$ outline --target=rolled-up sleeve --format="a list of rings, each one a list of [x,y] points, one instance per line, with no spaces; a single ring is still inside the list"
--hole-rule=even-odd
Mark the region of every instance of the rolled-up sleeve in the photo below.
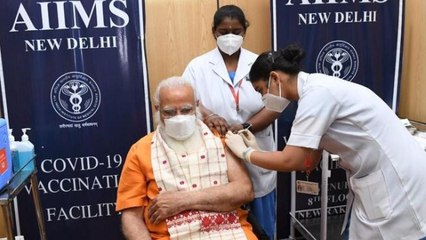
[[[121,174],[118,187],[117,194],[116,207],[116,211],[120,211],[124,209],[135,207],[147,206],[148,202],[147,193],[148,189],[147,182],[147,178],[145,170],[144,161],[149,161],[150,151],[147,151],[148,148],[144,147],[143,146],[140,141],[131,147],[127,155]],[[142,158],[149,158],[147,159],[140,159]],[[143,141],[144,139],[140,140]]]

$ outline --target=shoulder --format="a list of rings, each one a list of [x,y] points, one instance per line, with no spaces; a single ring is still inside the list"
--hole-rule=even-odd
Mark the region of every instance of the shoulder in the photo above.
[[[322,87],[330,89],[335,88],[348,88],[352,86],[353,87],[358,84],[353,83],[349,81],[332,76],[321,73],[311,73],[313,74],[309,74],[308,79],[309,85],[314,86],[322,86]]]
[[[150,151],[151,147],[152,140],[155,133],[155,131],[148,134],[140,139],[131,146],[129,153],[131,152],[136,154],[142,151],[146,153],[146,151]]]
[[[245,65],[249,67],[254,63],[258,56],[257,54],[250,51],[246,49],[242,48],[241,47],[241,51],[239,59],[240,63],[239,64]],[[249,69],[248,70],[249,72]]]
[[[329,113],[334,112],[339,110],[342,104],[342,100],[345,96],[345,90],[341,91],[346,87],[343,88],[339,86],[343,80],[323,74],[310,74],[306,82],[299,93],[298,108],[297,113],[299,116],[303,113],[309,115],[323,113]]]
[[[241,48],[241,55],[245,57],[251,58],[252,59],[256,59],[258,56],[259,55],[255,53],[248,50],[244,48]]]
[[[306,79],[306,83],[304,89],[305,92],[314,91],[318,91],[326,93],[331,93],[339,84],[338,80],[339,81],[343,81],[333,77],[325,74],[317,73],[314,73],[310,74],[306,74],[305,79]]]
[[[145,136],[140,139],[135,143],[133,144],[137,146],[143,145],[142,146],[147,144],[151,144],[151,142],[156,132],[157,131],[152,131],[154,132],[149,133]]]
[[[212,50],[210,50],[210,51],[198,56],[194,58],[188,63],[188,67],[193,66],[198,66],[202,64],[205,64],[215,58],[216,53],[217,49],[216,48]]]
[[[133,168],[133,172],[136,168],[140,172],[147,174],[151,171],[152,167],[151,166],[151,151],[152,141],[155,134],[155,131],[148,134],[133,144],[130,148],[127,154],[123,169],[123,173]]]

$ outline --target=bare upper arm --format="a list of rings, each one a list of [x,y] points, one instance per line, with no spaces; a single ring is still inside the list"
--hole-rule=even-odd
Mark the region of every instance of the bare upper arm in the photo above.
[[[126,221],[126,220],[135,218],[143,220],[143,215],[144,207],[134,207],[132,208],[128,208],[121,211],[122,217],[122,221]]]
[[[122,212],[121,220],[122,224],[122,230],[125,237],[129,240],[148,240],[152,239],[143,218],[144,207],[136,207],[132,208],[124,209]]]
[[[228,176],[229,182],[238,181],[242,183],[249,184],[251,184],[251,182],[249,174],[242,160],[237,157],[230,151],[228,147],[224,146],[228,169]]]

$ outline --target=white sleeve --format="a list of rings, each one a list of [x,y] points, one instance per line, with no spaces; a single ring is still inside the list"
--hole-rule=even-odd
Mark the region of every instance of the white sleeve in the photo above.
[[[340,104],[333,94],[326,87],[320,86],[315,86],[308,89],[299,100],[298,107],[291,131],[290,137],[288,143],[288,145],[318,149],[321,138],[336,118],[340,107]]]

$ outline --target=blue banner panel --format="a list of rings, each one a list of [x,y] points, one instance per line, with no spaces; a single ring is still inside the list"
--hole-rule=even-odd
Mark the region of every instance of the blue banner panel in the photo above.
[[[309,73],[318,72],[338,77],[348,81],[352,81],[368,87],[384,100],[390,107],[396,110],[398,93],[401,54],[404,0],[271,0],[273,17],[274,49],[280,49],[292,43],[298,43],[305,49],[306,53],[303,70]],[[333,168],[330,181],[329,198],[330,213],[344,213],[344,207],[338,207],[344,205],[346,200],[344,195],[347,191],[344,171],[337,169]],[[282,216],[277,221],[278,238],[285,238],[289,236],[290,219],[287,213],[290,211],[290,197],[278,194],[278,216]],[[318,217],[319,198],[296,193],[296,210],[312,209],[295,214],[300,218]],[[278,122],[278,146],[284,146],[283,138],[288,137],[297,107],[295,102],[293,108],[286,109],[285,116],[280,118]],[[288,179],[283,182],[278,182],[278,189],[288,194],[291,186]],[[320,171],[315,171],[312,176],[317,182],[321,181]],[[304,174],[298,173],[296,178],[304,181]]]
[[[402,17],[403,0],[278,0],[274,2],[276,15],[274,19],[274,28],[276,32],[276,49],[282,48],[291,43],[298,42],[306,51],[305,72],[319,72],[335,76],[367,86],[383,99],[391,108],[397,89],[400,57]]]
[[[115,213],[116,192],[122,165],[130,145],[150,130],[150,120],[143,37],[143,1],[136,0],[33,1],[29,0],[4,0],[0,6],[0,46],[6,98],[3,107],[17,141],[21,138],[21,128],[31,128],[28,134],[35,147],[40,192],[48,239],[123,239],[120,230],[119,215]],[[34,207],[28,185],[18,197],[20,226],[25,239],[39,239]]]

